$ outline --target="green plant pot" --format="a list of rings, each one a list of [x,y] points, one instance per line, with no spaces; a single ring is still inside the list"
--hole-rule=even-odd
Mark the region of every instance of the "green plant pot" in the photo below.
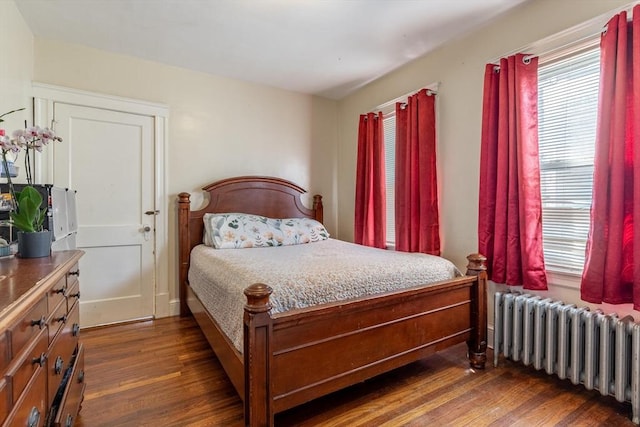
[[[24,258],[33,258],[46,257],[50,255],[51,249],[52,235],[50,230],[44,230],[39,232],[26,232],[18,231],[18,256]]]

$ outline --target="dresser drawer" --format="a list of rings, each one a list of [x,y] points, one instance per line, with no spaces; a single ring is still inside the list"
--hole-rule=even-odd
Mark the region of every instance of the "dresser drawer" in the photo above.
[[[80,408],[84,393],[85,388],[84,375],[84,348],[80,344],[74,363],[71,375],[65,389],[65,392],[60,403],[60,408],[54,422],[54,427],[71,427],[74,423]]]
[[[10,328],[11,338],[11,353],[14,358],[17,355],[28,341],[42,330],[46,329],[47,309],[47,302],[46,298],[41,298],[25,315],[21,317],[19,321]]]
[[[70,310],[67,316],[67,321],[65,325],[63,330],[63,334],[67,334],[71,336],[73,343],[72,347],[76,348],[79,341],[80,326],[79,323],[79,304],[77,301]]]
[[[48,378],[49,404],[51,404],[62,381],[66,370],[71,364],[73,353],[75,352],[78,341],[78,337],[72,334],[72,322],[67,322],[60,333],[56,338],[50,349],[48,363]],[[78,308],[77,304],[72,311],[77,319]]]
[[[8,414],[11,407],[10,398],[10,389],[8,383],[5,378],[1,378],[0,381],[0,423],[4,422]]]
[[[79,274],[80,273],[79,269],[79,265],[77,263],[72,267],[70,268],[66,275],[66,281],[67,289],[70,289],[74,284],[78,282]]]
[[[52,355],[55,351],[56,356],[61,356],[65,363],[65,367],[68,366],[69,361],[70,361],[79,341],[79,305],[77,302],[71,309],[69,313],[67,314],[65,322],[58,337],[51,350]]]
[[[71,307],[80,299],[79,280],[75,280],[74,282],[69,285],[68,285],[66,294],[67,300],[67,306],[70,311]]]
[[[52,343],[55,337],[58,333],[65,325],[68,319],[67,304],[64,298],[59,302],[57,307],[52,311],[48,321],[49,339],[49,343]]]
[[[48,346],[47,331],[43,329],[37,337],[11,364],[7,372],[7,379],[10,381],[12,390],[12,402],[16,402],[28,383],[35,371],[41,369],[41,366],[45,366],[47,350]]]
[[[51,312],[56,309],[61,302],[64,301],[67,288],[67,282],[66,277],[62,277],[47,293],[48,307],[48,311]]]
[[[4,372],[9,363],[11,359],[10,349],[8,343],[7,332],[2,332],[0,335],[0,372]]]
[[[43,368],[38,367],[27,387],[14,407],[11,413],[3,425],[7,427],[18,426],[40,427],[44,425],[46,420],[46,373]]]

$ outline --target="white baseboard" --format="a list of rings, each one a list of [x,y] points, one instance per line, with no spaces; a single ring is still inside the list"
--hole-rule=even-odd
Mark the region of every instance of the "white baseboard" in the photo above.
[[[169,302],[169,316],[176,316],[180,315],[180,300],[178,299],[174,299],[170,301]]]
[[[154,317],[159,318],[167,317],[170,315],[169,312],[170,307],[169,298],[169,293],[159,293],[154,297],[156,298],[155,313]]]

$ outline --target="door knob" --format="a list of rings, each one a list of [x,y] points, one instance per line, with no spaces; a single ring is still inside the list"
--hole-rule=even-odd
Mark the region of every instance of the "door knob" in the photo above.
[[[152,229],[151,228],[149,225],[144,225],[143,228],[144,239],[145,241],[149,241],[150,239],[150,233]]]

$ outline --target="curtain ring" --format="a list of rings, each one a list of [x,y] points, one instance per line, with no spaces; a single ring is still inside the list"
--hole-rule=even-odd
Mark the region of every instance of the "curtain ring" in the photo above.
[[[531,62],[532,56],[530,55],[526,56],[524,56],[522,60],[525,65],[529,65]]]

